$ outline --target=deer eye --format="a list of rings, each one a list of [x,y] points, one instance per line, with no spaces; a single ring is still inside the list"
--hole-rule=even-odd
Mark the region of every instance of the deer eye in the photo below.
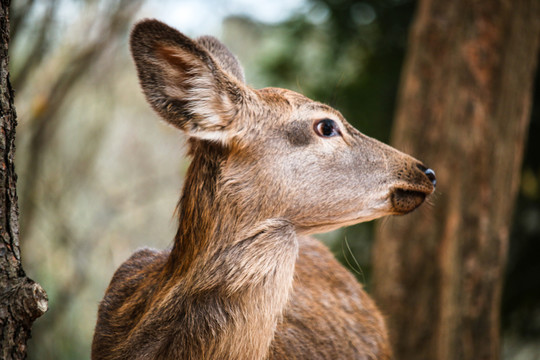
[[[341,135],[340,130],[336,122],[330,119],[325,118],[314,123],[314,130],[317,134],[318,136],[323,137],[331,137]]]

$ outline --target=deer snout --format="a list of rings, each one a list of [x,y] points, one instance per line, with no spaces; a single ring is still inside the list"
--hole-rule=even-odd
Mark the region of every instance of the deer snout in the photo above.
[[[435,190],[436,184],[436,178],[434,170],[426,167],[423,164],[417,163],[416,166],[412,166],[408,169],[404,170],[399,170],[397,174],[399,181],[399,185],[394,188],[391,194],[391,201],[393,209],[396,214],[405,214],[414,210],[424,202],[425,198]]]

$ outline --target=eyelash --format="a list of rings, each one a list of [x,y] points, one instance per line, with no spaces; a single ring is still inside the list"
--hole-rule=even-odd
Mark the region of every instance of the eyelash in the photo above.
[[[341,136],[341,133],[338,124],[333,120],[327,118],[314,122],[314,130],[317,135],[321,137],[326,138],[337,136]]]

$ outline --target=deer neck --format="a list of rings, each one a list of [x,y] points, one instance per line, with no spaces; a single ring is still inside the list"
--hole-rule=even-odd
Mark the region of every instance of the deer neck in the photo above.
[[[215,242],[220,242],[214,235],[219,222],[229,223],[228,219],[221,217],[229,215],[221,207],[216,200],[216,195],[218,191],[218,180],[222,164],[226,159],[226,151],[219,145],[190,139],[190,153],[193,158],[186,175],[182,195],[178,205],[179,219],[179,225],[167,267],[168,274],[172,276],[184,276],[195,264],[198,258],[207,256]],[[229,234],[220,234],[221,240],[228,240]]]
[[[259,359],[265,356],[273,336],[278,321],[287,302],[292,283],[298,248],[295,230],[290,222],[280,219],[264,219],[250,211],[247,217],[234,201],[219,199],[219,168],[226,159],[226,153],[217,144],[202,143],[194,144],[193,161],[188,172],[180,205],[180,222],[174,245],[166,268],[168,281],[167,299],[193,299],[189,306],[198,318],[197,323],[213,328],[214,338],[198,342],[192,340],[185,342],[195,344],[215,358]],[[177,300],[171,300],[164,306],[173,307]],[[189,333],[198,334],[197,328],[192,328]]]

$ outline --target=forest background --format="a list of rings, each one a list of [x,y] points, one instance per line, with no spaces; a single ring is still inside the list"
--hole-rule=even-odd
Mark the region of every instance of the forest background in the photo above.
[[[42,285],[49,295],[49,311],[34,324],[29,349],[29,359],[88,359],[98,303],[115,269],[136,249],[145,246],[162,248],[170,245],[176,229],[175,209],[189,159],[184,156],[184,136],[159,120],[143,99],[127,47],[129,28],[140,18],[155,17],[192,36],[211,34],[223,40],[245,66],[247,82],[257,88],[272,86],[289,88],[336,107],[355,126],[367,135],[389,143],[410,28],[417,6],[416,1],[400,0],[359,1],[345,0],[312,0],[274,1],[269,4],[237,0],[226,2],[216,0],[190,1],[21,0],[11,3],[11,77],[18,115],[16,167],[19,178],[18,184],[23,264],[28,275]],[[531,118],[518,198],[514,212],[501,309],[504,359],[526,359],[540,358],[540,173],[540,134],[540,95],[537,76]],[[373,223],[365,223],[320,236],[343,263],[371,290]],[[437,206],[437,193],[429,205],[420,211],[428,212]],[[428,164],[436,170],[438,164]]]

